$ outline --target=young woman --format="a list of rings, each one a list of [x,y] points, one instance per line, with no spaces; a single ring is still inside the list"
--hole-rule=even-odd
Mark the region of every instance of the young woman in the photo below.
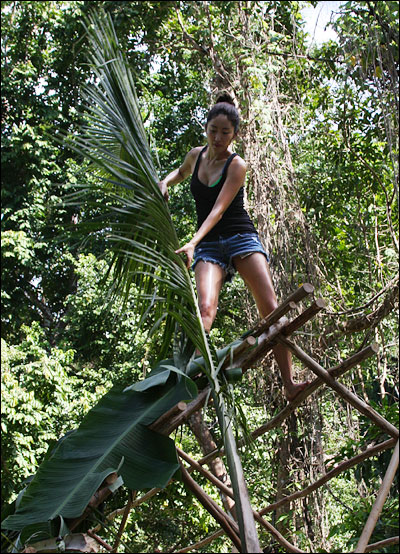
[[[168,202],[168,187],[177,184],[192,174],[191,191],[195,199],[198,223],[198,230],[190,241],[175,252],[186,254],[188,269],[193,263],[200,311],[205,330],[209,332],[216,316],[219,294],[224,282],[231,280],[236,270],[242,277],[252,293],[262,319],[278,306],[268,265],[268,259],[254,226],[243,206],[243,190],[246,173],[246,162],[231,150],[231,143],[236,138],[239,127],[239,114],[231,98],[227,93],[217,99],[216,103],[208,113],[206,125],[207,145],[193,148],[186,156],[182,165],[164,178],[159,184],[160,190]],[[292,365],[290,352],[282,345],[276,345],[273,351],[280,369],[287,399],[292,400],[309,382],[294,383],[292,376]]]

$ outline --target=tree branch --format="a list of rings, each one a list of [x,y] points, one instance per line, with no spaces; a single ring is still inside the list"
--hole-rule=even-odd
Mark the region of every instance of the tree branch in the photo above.
[[[343,461],[316,481],[302,490],[294,493],[260,510],[260,514],[262,515],[274,510],[283,505],[303,497],[307,496],[338,475],[367,459],[395,446],[396,442],[396,439],[390,439],[375,446],[368,447],[365,451],[360,453],[348,460]]]
[[[384,299],[381,305],[369,314],[364,314],[359,317],[351,319],[343,323],[328,327],[325,332],[326,335],[335,330],[340,331],[329,339],[334,340],[338,335],[347,334],[358,332],[371,328],[375,328],[389,313],[395,309],[398,302],[399,295],[398,282],[398,276],[387,289]]]

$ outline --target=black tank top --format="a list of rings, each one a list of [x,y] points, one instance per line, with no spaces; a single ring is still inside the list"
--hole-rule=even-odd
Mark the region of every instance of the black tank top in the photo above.
[[[240,233],[256,233],[256,230],[247,212],[244,208],[244,192],[242,186],[224,213],[221,219],[201,241],[216,241],[220,236],[227,237]],[[233,159],[237,154],[233,153],[227,160],[224,166],[221,177],[215,185],[209,186],[203,184],[198,177],[198,171],[202,155],[207,148],[207,146],[202,149],[199,155],[194,169],[191,181],[191,191],[195,201],[197,216],[197,229],[199,229],[211,211],[222,188],[225,182],[229,165]]]

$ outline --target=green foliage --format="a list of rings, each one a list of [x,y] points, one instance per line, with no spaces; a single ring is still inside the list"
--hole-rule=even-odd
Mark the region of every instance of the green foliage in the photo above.
[[[6,242],[6,250],[2,258],[3,283],[7,294],[2,296],[2,330],[12,342],[18,340],[22,322],[27,325],[37,320],[49,331],[48,337],[51,341],[66,295],[72,290],[71,266],[63,257],[66,248],[53,242],[57,229],[70,225],[72,212],[56,209],[61,192],[57,183],[70,182],[72,170],[77,165],[44,134],[54,134],[58,128],[66,128],[78,118],[74,103],[81,71],[73,66],[85,49],[80,49],[72,55],[70,42],[76,30],[79,15],[75,10],[75,1],[64,14],[64,22],[58,3],[44,4],[40,2],[16,3],[4,2],[2,6],[3,37],[2,74],[3,91],[2,128],[2,201],[3,205],[2,234]]]
[[[371,295],[370,281],[379,287],[393,276],[397,269],[396,259],[398,247],[395,242],[398,235],[398,210],[394,193],[396,169],[393,164],[399,148],[394,139],[399,129],[393,108],[396,89],[389,77],[398,55],[391,30],[397,10],[381,3],[370,9],[363,3],[349,3],[343,6],[342,13],[335,23],[341,50],[334,44],[323,46],[320,54],[326,57],[344,56],[344,61],[331,67],[325,64],[320,66],[321,72],[308,91],[312,101],[307,116],[310,126],[298,141],[293,142],[293,150],[298,161],[297,168],[301,196],[306,216],[323,248],[321,252],[327,273],[328,291],[334,293],[338,279],[341,284],[342,302],[349,306]],[[375,71],[382,63],[387,64],[387,76],[378,78]],[[357,60],[368,55],[368,69],[361,70]]]
[[[336,536],[348,536],[347,541],[342,545],[345,550],[355,549],[356,545],[376,499],[375,494],[365,498],[350,499],[352,506],[352,510],[343,510],[341,522],[332,526],[328,537],[333,538]],[[369,542],[374,543],[396,535],[398,527],[398,520],[397,516],[399,507],[398,502],[398,498],[391,497],[385,504]],[[396,552],[397,548],[395,545],[384,548],[386,552]]]
[[[2,496],[5,501],[14,497],[22,481],[34,472],[47,450],[49,445],[77,423],[88,410],[95,397],[84,385],[84,380],[75,375],[72,367],[74,359],[74,351],[61,349],[56,347],[51,348],[37,322],[30,327],[23,326],[24,341],[15,346],[8,344],[2,338],[2,435],[1,442],[5,465],[2,481]]]
[[[136,298],[135,291],[132,289],[130,302],[123,307],[123,302],[118,299],[110,305],[109,296],[109,288],[111,284],[111,278],[104,282],[104,276],[107,271],[108,263],[105,259],[99,260],[92,254],[82,254],[76,259],[69,255],[74,271],[76,282],[75,291],[66,298],[65,305],[65,315],[63,319],[63,331],[60,337],[60,343],[66,346],[73,347],[76,351],[76,359],[78,368],[82,364],[89,373],[91,367],[97,369],[93,374],[99,385],[104,379],[106,374],[107,382],[126,384],[136,378],[141,374],[138,368],[142,365],[145,370],[148,363],[145,359],[146,353],[146,332],[138,331],[137,326],[139,318],[135,308]]]

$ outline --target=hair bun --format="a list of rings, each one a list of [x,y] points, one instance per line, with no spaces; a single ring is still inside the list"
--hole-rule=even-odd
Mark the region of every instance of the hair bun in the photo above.
[[[234,132],[237,133],[239,128],[240,120],[240,116],[237,107],[236,107],[233,99],[229,93],[225,91],[222,91],[217,98],[216,102],[211,108],[207,116],[207,120],[206,127],[211,120],[220,115],[226,116],[231,123],[234,129]]]
[[[226,92],[222,93],[217,97],[215,104],[216,104],[224,102],[230,104],[234,106],[234,101],[230,94]]]

